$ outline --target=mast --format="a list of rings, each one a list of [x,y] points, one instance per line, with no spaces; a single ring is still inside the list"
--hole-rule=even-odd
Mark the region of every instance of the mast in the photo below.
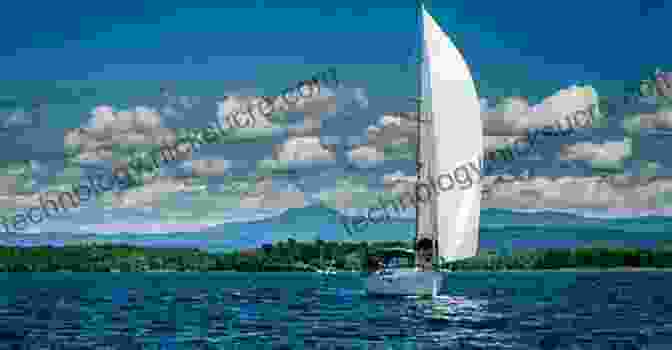
[[[415,100],[417,104],[417,141],[416,156],[417,178],[416,186],[428,177],[432,177],[432,171],[435,154],[435,149],[433,144],[423,145],[422,133],[431,130],[432,124],[425,125],[423,130],[422,122],[433,123],[434,118],[433,113],[427,113],[427,118],[423,119],[422,116],[423,110],[422,103],[430,101],[424,101],[423,90],[423,83],[424,39],[424,27],[422,7],[422,0],[417,0],[416,5],[417,13],[416,17],[419,30],[417,70],[417,88],[418,96]],[[416,246],[420,239],[427,238],[431,239],[432,243],[432,264],[435,265],[438,261],[438,226],[435,219],[436,211],[435,198],[428,196],[427,203],[421,204],[422,201],[416,198],[415,209],[416,207],[416,229],[415,240]],[[418,259],[417,248],[416,251],[416,263],[425,264]],[[432,231],[423,233],[421,227],[426,230]],[[415,195],[418,196],[417,190]]]
[[[422,51],[423,47],[422,36],[422,25],[421,0],[416,0],[416,13],[417,27],[419,30],[418,44],[417,71],[417,99],[415,100],[417,109],[417,125],[416,158],[416,174],[417,178],[416,187],[421,179],[421,169],[423,165],[421,155],[421,131],[422,133],[420,119],[422,108],[421,109],[422,99],[422,63],[423,55]],[[415,206],[416,212],[416,232],[414,242],[414,250],[416,250],[416,246],[421,234],[419,231],[420,225],[420,207],[419,202],[416,198]]]

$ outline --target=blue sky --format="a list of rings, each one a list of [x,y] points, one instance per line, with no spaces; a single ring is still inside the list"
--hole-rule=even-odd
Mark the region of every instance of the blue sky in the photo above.
[[[26,1],[8,5],[0,16],[0,29],[6,34],[0,46],[0,67],[4,68],[0,88],[0,112],[4,120],[15,119],[0,140],[3,161],[29,161],[23,191],[41,191],[53,185],[62,174],[63,129],[89,126],[95,106],[110,105],[118,111],[144,106],[158,109],[163,127],[203,127],[217,118],[217,104],[225,94],[274,95],[284,88],[329,67],[335,67],[346,88],[335,92],[338,102],[337,113],[323,115],[319,140],[323,145],[336,144],[335,161],[296,162],[291,166],[300,169],[298,178],[273,178],[273,191],[300,190],[306,194],[306,205],[314,204],[320,192],[365,186],[381,187],[382,176],[402,171],[403,175],[413,175],[413,162],[386,156],[384,162],[364,164],[348,161],[349,146],[366,143],[366,128],[377,123],[384,112],[413,110],[399,98],[415,94],[415,74],[412,53],[417,44],[414,1],[341,1],[321,7],[315,2],[294,1],[291,8],[281,1],[248,1],[244,7],[222,7],[214,1],[158,1],[98,3],[71,0],[67,5]],[[637,80],[657,66],[667,67],[672,48],[664,43],[672,8],[661,1],[619,2],[570,0],[551,4],[528,1],[483,3],[466,1],[446,7],[447,2],[427,1],[427,8],[463,53],[471,68],[480,94],[492,107],[497,97],[523,95],[535,103],[573,84],[591,85],[602,95],[618,95],[626,82]],[[283,209],[236,209],[198,216],[188,208],[208,207],[210,198],[195,200],[188,194],[170,192],[150,208],[106,208],[112,199],[36,228],[32,232],[89,232],[101,222],[190,224],[207,223],[212,231],[231,218],[256,219],[278,216]],[[196,180],[211,192],[221,191],[230,175],[253,177],[260,161],[272,158],[275,144],[287,142],[287,131],[278,130],[273,138],[245,144],[208,146],[194,159],[217,159],[225,161],[226,174]],[[590,161],[558,162],[554,155],[565,142],[622,142],[627,135],[616,123],[605,129],[546,144],[542,159],[522,160],[535,166],[536,175],[578,176],[590,174]],[[645,158],[661,167],[656,174],[669,173],[668,158],[660,153],[663,138],[639,138],[642,149],[635,159]],[[47,101],[41,116],[24,125],[17,111],[27,111],[35,96]],[[161,174],[168,177],[190,173],[191,163],[168,165]],[[301,113],[289,113],[290,123],[306,123]],[[2,174],[12,177],[21,166],[12,164]],[[614,115],[619,121],[629,116],[624,107]],[[167,86],[169,96],[160,96],[159,86]],[[630,156],[624,167],[637,171]],[[65,177],[83,175],[67,168]],[[179,112],[177,116],[164,111],[167,106]],[[642,104],[637,113],[653,108]],[[232,199],[213,198],[214,204]]]
[[[407,61],[414,44],[415,20],[412,1],[341,1],[332,5],[298,1],[290,8],[278,1],[248,1],[244,7],[212,7],[215,2],[195,1],[179,5],[174,1],[145,1],[141,3],[121,0],[107,5],[75,0],[68,6],[27,1],[8,5],[0,24],[3,33],[13,33],[4,39],[0,49],[3,79],[34,80],[126,79],[131,80],[224,80],[254,82],[255,86],[271,89],[281,86],[289,77],[296,76],[304,64],[335,65],[349,78],[380,86],[388,80],[403,82],[404,76],[397,65]],[[643,2],[569,1],[545,4],[529,1],[483,3],[473,2],[456,2],[447,7],[436,1],[426,3],[444,29],[463,51],[482,87],[481,95],[512,95],[520,88],[520,94],[545,96],[572,81],[616,81],[638,79],[644,69],[652,69],[670,55],[670,47],[661,43],[670,12],[669,5]],[[397,76],[389,76],[390,69],[384,65],[396,65]]]

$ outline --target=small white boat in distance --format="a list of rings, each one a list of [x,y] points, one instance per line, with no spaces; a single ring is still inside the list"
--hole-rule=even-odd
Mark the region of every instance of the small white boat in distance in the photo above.
[[[422,58],[419,71],[419,86],[420,94],[418,115],[431,115],[430,121],[418,123],[418,183],[429,183],[431,178],[434,182],[441,175],[455,176],[455,169],[464,164],[481,164],[483,148],[481,106],[469,68],[459,51],[424,7],[419,3],[422,33]],[[481,186],[479,180],[467,188],[455,187],[443,192],[436,193],[427,200],[416,202],[417,219],[414,256],[415,264],[408,267],[393,266],[388,258],[383,268],[368,275],[365,281],[367,293],[374,295],[394,295],[437,296],[443,281],[443,274],[437,269],[438,262],[450,262],[475,256],[478,252],[481,197]]]

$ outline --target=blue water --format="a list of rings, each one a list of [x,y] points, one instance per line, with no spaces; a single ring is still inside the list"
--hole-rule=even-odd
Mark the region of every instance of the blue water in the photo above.
[[[0,292],[0,349],[61,348],[66,349],[431,349],[668,349],[672,341],[672,298],[668,291],[672,275],[663,272],[619,273],[526,272],[522,273],[452,273],[444,282],[440,300],[426,300],[407,298],[370,298],[363,294],[361,278],[357,274],[342,273],[326,278],[307,273],[246,274],[240,273],[179,274],[171,273],[136,274],[3,274]]]

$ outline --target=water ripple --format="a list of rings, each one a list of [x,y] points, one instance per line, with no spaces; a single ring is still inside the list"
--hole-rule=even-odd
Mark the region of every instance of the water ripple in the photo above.
[[[29,344],[36,348],[58,343],[70,348],[95,349],[224,349],[239,344],[253,348],[258,344],[272,344],[276,349],[316,348],[355,349],[366,343],[369,349],[384,348],[404,349],[422,342],[424,349],[457,349],[476,348],[505,349],[574,348],[594,344],[601,346],[641,347],[646,344],[669,344],[672,339],[672,317],[665,306],[672,305],[672,298],[665,293],[670,278],[647,279],[643,274],[620,275],[504,274],[481,275],[452,274],[449,287],[440,298],[431,300],[412,298],[369,298],[362,293],[362,280],[356,275],[335,275],[326,284],[310,275],[291,275],[292,283],[282,283],[282,274],[257,275],[253,283],[237,274],[212,274],[213,278],[196,278],[178,274],[154,275],[145,279],[141,274],[123,274],[111,281],[108,274],[68,275],[68,283],[84,287],[80,296],[71,288],[66,288],[56,274],[27,281],[18,279],[0,292],[0,344]]]

